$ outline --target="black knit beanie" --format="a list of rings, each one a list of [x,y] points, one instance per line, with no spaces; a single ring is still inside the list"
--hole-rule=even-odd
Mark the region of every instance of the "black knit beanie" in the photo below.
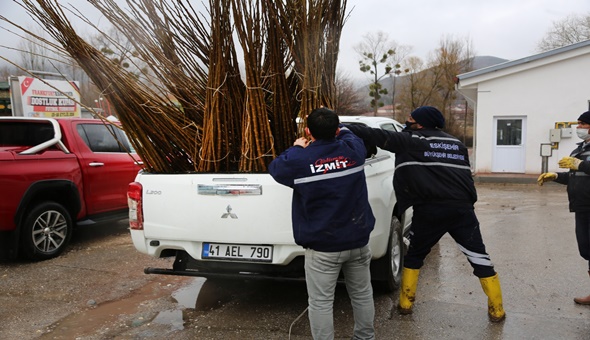
[[[445,120],[442,114],[439,110],[434,107],[430,106],[423,106],[414,110],[411,114],[412,118],[419,124],[427,128],[444,128]]]
[[[585,111],[587,112],[582,113],[578,119],[578,121],[581,121],[587,124],[590,124],[590,111]]]

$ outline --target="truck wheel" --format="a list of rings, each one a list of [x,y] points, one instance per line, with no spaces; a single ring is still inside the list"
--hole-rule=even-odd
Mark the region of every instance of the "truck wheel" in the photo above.
[[[403,265],[404,250],[404,246],[402,230],[402,226],[399,220],[394,216],[391,223],[389,240],[387,252],[384,257],[378,260],[374,269],[383,279],[375,282],[379,284],[379,288],[388,293],[396,290],[401,285],[401,277]]]
[[[34,261],[45,260],[56,257],[61,254],[69,242],[72,234],[73,224],[69,212],[61,205],[54,202],[42,202],[30,210],[27,215],[22,226],[21,232],[22,250],[25,257]]]

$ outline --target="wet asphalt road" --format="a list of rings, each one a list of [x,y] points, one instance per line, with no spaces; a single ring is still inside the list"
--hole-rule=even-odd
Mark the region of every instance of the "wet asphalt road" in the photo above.
[[[590,339],[590,307],[575,305],[573,297],[590,294],[590,279],[587,272],[587,263],[578,254],[574,232],[574,218],[567,208],[567,197],[564,186],[552,184],[540,188],[534,185],[492,186],[478,185],[479,200],[476,208],[487,250],[500,276],[507,319],[502,324],[492,324],[486,320],[486,298],[481,289],[478,279],[471,274],[471,269],[451,238],[446,235],[429,256],[427,263],[421,272],[414,315],[408,318],[396,316],[392,321],[398,321],[391,326],[398,326],[404,337],[422,339]]]
[[[0,338],[5,339],[281,339],[310,339],[304,282],[215,281],[189,277],[176,277],[141,274],[144,266],[170,267],[171,261],[151,259],[135,252],[123,222],[106,228],[80,232],[69,251],[60,258],[40,263],[0,263]],[[498,325],[487,320],[487,298],[466,259],[450,237],[445,236],[428,257],[420,273],[414,314],[400,317],[392,307],[397,303],[397,294],[375,293],[377,339],[590,339],[590,306],[575,305],[572,297],[590,294],[590,284],[586,264],[578,254],[575,240],[573,214],[568,212],[565,187],[552,184],[540,188],[535,185],[515,185],[479,184],[478,189],[479,199],[476,208],[486,246],[500,276],[507,319]],[[352,314],[344,286],[338,286],[334,312],[337,339],[349,339],[352,335]]]

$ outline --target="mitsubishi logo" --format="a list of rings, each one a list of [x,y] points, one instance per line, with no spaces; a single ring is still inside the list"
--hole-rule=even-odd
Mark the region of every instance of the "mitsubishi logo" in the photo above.
[[[227,212],[222,214],[221,218],[226,218],[231,217],[233,219],[238,219],[237,215],[231,212],[232,210],[232,208],[229,204],[226,208],[226,210]]]

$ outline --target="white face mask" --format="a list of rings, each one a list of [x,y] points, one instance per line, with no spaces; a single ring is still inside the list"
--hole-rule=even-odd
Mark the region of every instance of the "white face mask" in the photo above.
[[[590,130],[586,129],[582,129],[578,128],[576,130],[577,136],[581,139],[585,141],[589,139],[590,139],[590,134],[587,132]]]

